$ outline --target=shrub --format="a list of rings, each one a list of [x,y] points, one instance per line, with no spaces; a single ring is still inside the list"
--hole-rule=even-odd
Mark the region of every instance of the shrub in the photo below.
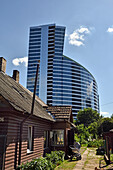
[[[48,162],[48,166],[50,169],[54,169],[57,165],[62,164],[60,163],[64,161],[64,152],[62,151],[52,151],[51,154],[46,154],[46,158]]]
[[[27,162],[26,164],[23,164],[17,167],[19,168],[16,169],[27,170],[54,170],[55,167],[60,164],[64,161],[64,157],[65,153],[62,151],[52,151],[51,154],[46,154],[46,157],[45,158],[41,157],[37,159],[32,160],[31,162]]]
[[[46,154],[46,159],[48,162],[48,166],[51,170],[55,168],[58,162],[58,155],[53,151],[52,150],[51,154]]]
[[[64,151],[55,151],[59,158],[59,161],[64,161],[64,157],[65,155]]]
[[[48,163],[46,159],[47,158],[41,158],[43,157],[37,159],[37,164],[36,169],[43,170],[49,169],[48,168]]]
[[[47,170],[48,168],[48,163],[46,159],[47,158],[40,157],[40,158],[30,161],[32,162],[28,162],[25,164],[20,165],[22,166],[18,166],[18,170],[20,168],[22,170],[45,170],[43,169]]]
[[[89,141],[88,143],[88,147],[99,147],[104,145],[104,140],[102,139],[96,139],[98,140]]]
[[[75,141],[80,143],[80,139],[79,135],[75,133],[74,135],[74,139]]]

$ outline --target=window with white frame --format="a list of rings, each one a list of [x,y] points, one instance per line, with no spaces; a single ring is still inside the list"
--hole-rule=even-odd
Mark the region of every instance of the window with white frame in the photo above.
[[[48,146],[48,131],[44,131],[44,148],[47,148]]]
[[[27,153],[31,153],[32,150],[33,152],[33,127],[32,126],[28,126],[28,142]]]
[[[50,132],[50,137],[52,147],[53,146],[60,145],[64,145],[64,130],[54,130]]]

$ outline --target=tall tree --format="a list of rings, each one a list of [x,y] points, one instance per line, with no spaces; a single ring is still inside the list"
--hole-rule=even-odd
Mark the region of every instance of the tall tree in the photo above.
[[[103,132],[107,132],[112,129],[113,129],[113,118],[105,117],[107,118],[102,118],[101,121],[100,126],[99,124],[98,131],[99,135],[103,133]]]
[[[83,125],[88,126],[92,123],[99,120],[99,116],[100,117],[98,112],[93,110],[91,109],[93,108],[86,108],[84,109],[79,111],[77,115],[77,123],[80,124],[85,124]]]

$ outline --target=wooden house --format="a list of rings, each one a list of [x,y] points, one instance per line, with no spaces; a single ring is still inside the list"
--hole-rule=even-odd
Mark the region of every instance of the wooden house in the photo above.
[[[69,136],[72,132],[72,129],[76,127],[72,124],[72,118],[71,107],[67,106],[63,107],[49,107],[36,96],[35,98],[35,102],[33,115],[31,115],[31,110],[33,94],[28,90],[19,84],[19,72],[14,70],[13,78],[5,74],[5,70],[6,62],[4,58],[0,58],[0,170],[6,169],[7,170],[12,170],[17,168],[17,166],[28,161],[30,161],[35,158],[43,156],[44,154],[53,150],[63,150],[68,153],[68,146],[72,140]]]
[[[51,114],[55,120],[55,121],[52,125],[52,131],[50,132],[51,148],[53,150],[61,150],[65,151],[66,154],[68,154],[69,150],[69,145],[73,145],[74,141],[74,132],[76,129],[75,125],[73,123],[72,111],[72,107],[70,106],[49,106],[47,109],[47,111],[51,113]]]

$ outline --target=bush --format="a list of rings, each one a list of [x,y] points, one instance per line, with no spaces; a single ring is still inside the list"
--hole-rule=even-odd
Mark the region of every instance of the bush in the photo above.
[[[37,162],[36,170],[37,169],[41,170],[48,169],[48,163],[46,159],[47,158],[40,157],[42,158],[39,158],[36,160]]]
[[[22,170],[38,170],[36,169],[41,170],[45,170],[43,169],[47,170],[48,168],[48,163],[46,159],[47,158],[40,157],[40,158],[30,161],[32,162],[28,162],[25,164],[20,165],[22,166],[18,166],[18,170],[20,168]]]
[[[64,152],[62,151],[52,151],[51,154],[46,154],[46,158],[48,162],[48,166],[50,169],[54,169],[57,165],[62,164],[60,163],[64,161]]]
[[[74,135],[74,139],[75,141],[80,143],[80,139],[79,135],[75,133]]]
[[[16,169],[20,169],[19,168],[22,170],[54,170],[55,167],[60,164],[64,161],[64,157],[65,153],[62,151],[52,151],[51,154],[46,154],[46,157],[45,158],[41,157],[37,159],[30,161],[32,162],[28,162],[25,164],[23,164]]]
[[[104,145],[104,140],[102,139],[99,140],[98,138],[97,140],[89,141],[88,143],[88,147],[100,147]]]
[[[64,157],[65,155],[64,151],[55,151],[59,158],[59,161],[64,161]]]
[[[48,162],[48,166],[51,170],[55,168],[57,164],[59,159],[57,154],[55,153],[57,152],[52,151],[51,154],[46,154],[46,158]]]

